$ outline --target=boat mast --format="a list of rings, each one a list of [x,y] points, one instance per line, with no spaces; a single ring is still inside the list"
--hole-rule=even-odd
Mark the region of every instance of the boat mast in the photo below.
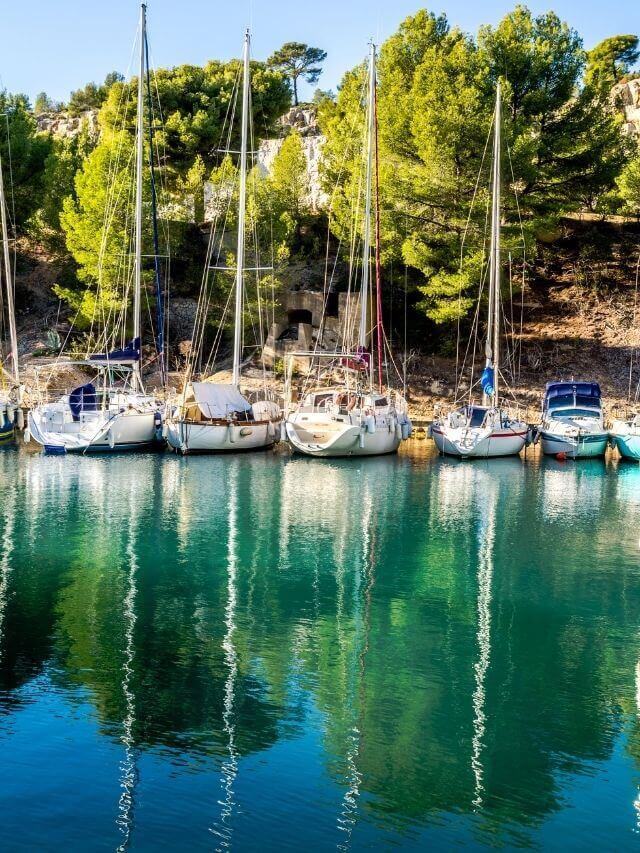
[[[141,339],[141,286],[142,264],[142,207],[143,185],[143,142],[145,59],[146,24],[146,6],[143,2],[140,13],[140,47],[137,112],[136,149],[136,190],[135,213],[135,259],[134,282],[133,329],[134,348],[138,347],[140,357],[134,362],[133,373],[135,387],[141,389],[140,361],[142,352]]]
[[[239,186],[239,202],[236,267],[233,365],[232,382],[237,387],[240,382],[240,369],[242,353],[242,336],[243,292],[245,257],[246,180],[250,74],[250,33],[247,28],[245,35],[243,57],[243,78],[242,101],[241,136]]]
[[[375,162],[375,259],[376,281],[376,331],[378,374],[378,391],[382,393],[383,374],[382,365],[383,343],[382,300],[381,240],[380,235],[380,201],[379,160],[378,103],[377,80],[374,84],[374,140]]]
[[[375,97],[375,79],[376,55],[375,46],[372,42],[370,47],[369,68],[369,82],[367,116],[366,171],[365,194],[364,236],[363,249],[363,272],[360,296],[360,308],[359,347],[364,350],[367,344],[367,324],[371,254],[371,210],[372,188],[373,150],[375,123],[374,101]]]
[[[487,358],[486,366],[491,367],[493,372],[492,391],[490,397],[491,406],[497,407],[498,403],[500,320],[500,218],[501,176],[500,164],[501,156],[501,86],[498,80],[496,91],[496,101],[494,119],[492,194],[491,235],[489,287],[489,311],[487,331],[486,354]],[[486,393],[484,403],[489,402]]]
[[[15,382],[19,387],[19,372],[17,338],[15,318],[13,278],[12,273],[7,222],[6,202],[5,198],[2,166],[2,162],[0,158],[0,221],[2,229],[2,239],[8,318],[12,363],[12,374]]]

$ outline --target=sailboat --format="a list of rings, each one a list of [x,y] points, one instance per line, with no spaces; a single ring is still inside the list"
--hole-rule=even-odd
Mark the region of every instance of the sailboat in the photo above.
[[[252,403],[240,391],[243,332],[244,284],[246,269],[245,235],[247,204],[247,172],[250,101],[250,34],[248,29],[245,34],[243,57],[241,139],[239,169],[239,201],[235,277],[235,290],[232,383],[217,382],[205,377],[203,381],[195,381],[187,376],[179,404],[173,408],[166,421],[165,432],[168,443],[174,450],[184,453],[253,450],[272,446],[279,436],[281,421],[280,408],[274,400],[269,399],[265,389],[264,398]],[[207,277],[205,272],[203,292]]]
[[[13,280],[9,244],[6,202],[4,187],[2,162],[0,158],[0,226],[2,230],[2,254],[4,273],[4,293],[8,326],[11,362],[10,371],[5,370],[4,365],[0,365],[0,380],[2,384],[0,388],[0,442],[11,440],[14,435],[14,423],[16,419],[16,412],[19,420],[23,415],[21,409],[17,408],[21,401],[21,388],[20,384],[17,339],[15,316]],[[3,301],[0,297],[0,307]]]
[[[500,285],[501,281],[500,233],[501,191],[501,89],[498,81],[494,117],[493,144],[491,239],[489,278],[489,296],[487,334],[485,349],[486,360],[480,382],[483,393],[482,406],[470,402],[434,420],[429,430],[439,452],[464,458],[481,457],[498,457],[518,454],[525,447],[529,432],[527,424],[515,417],[501,405],[499,394],[500,363],[501,313]]]
[[[362,277],[359,302],[360,316],[357,351],[292,353],[287,358],[286,385],[289,412],[285,422],[287,438],[296,452],[318,457],[370,456],[396,452],[401,442],[411,436],[411,424],[408,416],[406,402],[401,394],[383,386],[382,354],[385,346],[382,324],[379,210],[379,168],[375,169],[376,205],[375,241],[376,303],[377,383],[374,384],[375,370],[368,347],[369,339],[368,316],[371,265],[372,197],[374,162],[378,160],[376,61],[376,47],[372,44],[370,49],[368,83],[365,196]],[[291,401],[291,379],[295,359],[302,356],[323,363],[330,373],[335,366],[344,377],[341,383],[333,387],[320,386],[306,390],[299,403],[294,406]]]
[[[635,410],[627,411],[623,418],[617,418],[612,421],[610,432],[610,441],[617,449],[623,459],[635,461],[640,461],[640,410],[637,409],[640,389],[637,385],[635,395]],[[631,356],[629,379],[629,401],[631,397],[631,385],[633,370],[633,352]],[[636,291],[638,284],[638,280],[640,276],[640,255],[636,269]],[[635,321],[635,310],[634,312],[634,323]]]
[[[141,313],[143,225],[144,113],[145,86],[150,99],[151,85],[149,76],[146,25],[146,7],[143,3],[140,14],[140,58],[137,101],[135,238],[133,326],[133,339],[119,348],[103,353],[94,354],[79,362],[59,361],[56,365],[64,368],[73,363],[96,371],[95,379],[75,389],[53,402],[44,402],[33,408],[29,415],[25,438],[27,442],[32,438],[50,453],[138,450],[150,448],[162,442],[162,414],[155,397],[145,394],[141,374]],[[153,162],[152,117],[148,116],[151,148],[150,162]],[[155,224],[155,186],[152,167],[152,196]],[[162,323],[162,295],[158,292],[159,316]],[[162,330],[159,325],[158,340],[162,348]],[[158,355],[163,358],[161,347]]]

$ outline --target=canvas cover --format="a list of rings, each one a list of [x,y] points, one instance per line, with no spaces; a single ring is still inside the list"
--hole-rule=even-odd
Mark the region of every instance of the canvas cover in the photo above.
[[[203,382],[193,382],[192,387],[194,398],[203,416],[208,419],[225,418],[236,412],[246,412],[251,410],[251,406],[242,395],[235,385]]]

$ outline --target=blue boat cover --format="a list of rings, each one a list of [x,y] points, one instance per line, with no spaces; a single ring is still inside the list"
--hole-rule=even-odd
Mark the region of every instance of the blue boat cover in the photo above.
[[[95,386],[91,383],[87,383],[71,392],[69,396],[69,404],[72,414],[73,420],[77,422],[80,418],[81,412],[92,411],[96,411],[97,407],[96,391]]]
[[[485,394],[490,395],[494,394],[494,370],[491,366],[486,366],[483,371],[481,378],[481,386]]]
[[[546,386],[543,406],[544,410],[575,405],[579,406],[594,407],[599,408],[601,404],[601,390],[598,383],[592,382],[576,381],[578,382],[549,382]]]
[[[124,348],[113,350],[108,353],[103,353],[93,354],[89,357],[91,361],[109,362],[118,363],[130,363],[137,362],[140,358],[140,338],[138,337],[126,344]]]

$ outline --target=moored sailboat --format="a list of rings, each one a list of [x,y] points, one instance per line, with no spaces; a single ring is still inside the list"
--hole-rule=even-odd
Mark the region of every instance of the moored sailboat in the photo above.
[[[184,389],[179,402],[167,417],[165,430],[168,443],[174,450],[184,453],[253,450],[272,446],[279,436],[281,419],[280,408],[264,388],[263,398],[251,403],[240,389],[243,334],[246,211],[247,207],[247,172],[250,99],[250,35],[248,30],[245,35],[243,59],[238,218],[235,278],[233,361],[231,383],[218,382],[209,377],[203,377],[203,381],[194,381],[187,370]],[[203,294],[206,289],[207,273],[205,269]],[[206,309],[202,310],[201,321],[205,321]]]
[[[142,3],[140,15],[140,43],[136,133],[135,183],[136,187],[133,322],[133,340],[107,352],[90,355],[87,359],[75,362],[60,360],[53,367],[66,369],[70,364],[95,371],[95,378],[53,401],[43,401],[30,412],[24,440],[33,439],[49,453],[82,452],[101,452],[148,449],[162,442],[162,416],[160,406],[154,397],[145,393],[141,373],[141,337],[144,139],[145,128],[144,113],[145,90],[151,100],[146,27],[146,6]],[[150,153],[153,216],[156,216],[155,184],[153,174],[152,116],[149,114]],[[162,341],[162,294],[158,292],[159,327],[158,331],[159,357],[163,360]]]
[[[362,274],[359,302],[358,344],[355,351],[345,348],[340,352],[292,353],[288,359],[286,380],[289,413],[286,419],[286,436],[295,451],[316,457],[371,456],[396,452],[401,442],[411,436],[411,425],[404,396],[383,384],[382,354],[386,344],[382,323],[379,215],[379,183],[377,123],[376,48],[371,44],[369,63],[365,176],[364,232],[363,241]],[[334,370],[343,376],[342,382],[331,387],[319,385],[305,390],[300,401],[294,406],[291,401],[291,379],[294,360],[302,356],[312,361],[324,362],[325,372]],[[372,195],[375,157],[375,236],[376,308],[377,382],[369,348],[368,310],[371,265]]]
[[[518,454],[525,447],[529,433],[527,424],[512,414],[504,405],[499,395],[500,369],[501,311],[501,265],[500,242],[501,186],[501,91],[499,81],[497,86],[493,133],[492,201],[488,314],[487,333],[485,347],[486,360],[480,383],[483,394],[482,405],[476,405],[470,398],[469,402],[434,420],[430,432],[439,452],[464,458],[483,457],[498,457]]]

